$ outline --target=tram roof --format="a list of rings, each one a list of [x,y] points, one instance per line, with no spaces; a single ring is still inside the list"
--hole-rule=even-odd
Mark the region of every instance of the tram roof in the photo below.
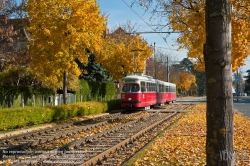
[[[149,81],[155,82],[157,81],[166,85],[170,85],[175,86],[175,84],[167,82],[166,82],[159,80],[156,79],[151,76],[146,75],[142,73],[132,73],[130,74],[129,74],[125,77],[122,78],[123,81],[130,80],[136,80],[140,81],[138,80]]]
[[[155,79],[151,76],[146,75],[142,73],[132,73],[130,74],[129,74],[125,77],[122,78],[122,80],[144,80],[147,81],[145,80],[150,81],[156,81],[156,79]]]

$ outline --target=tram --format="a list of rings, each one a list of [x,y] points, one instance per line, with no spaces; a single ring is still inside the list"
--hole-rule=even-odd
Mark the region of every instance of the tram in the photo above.
[[[126,75],[128,76],[122,78],[123,84],[121,96],[121,107],[127,109],[140,109],[147,110],[151,108],[152,106],[163,105],[167,103],[173,102],[176,101],[176,85],[172,83],[166,82],[159,80],[156,79],[151,76],[146,75],[142,73],[134,73],[130,74]]]

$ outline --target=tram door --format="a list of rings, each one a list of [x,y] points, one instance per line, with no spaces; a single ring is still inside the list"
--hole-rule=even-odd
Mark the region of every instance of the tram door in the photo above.
[[[146,105],[147,99],[147,95],[146,91],[147,93],[146,83],[143,81],[142,80],[140,84],[141,86],[141,102],[142,102],[145,107]]]
[[[161,101],[161,97],[160,88],[160,84],[158,81],[156,84],[156,96],[157,94],[156,102],[158,105]]]

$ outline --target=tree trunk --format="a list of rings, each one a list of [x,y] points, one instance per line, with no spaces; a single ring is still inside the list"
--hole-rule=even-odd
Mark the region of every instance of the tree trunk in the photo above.
[[[24,108],[24,95],[21,95],[21,107]]]
[[[12,107],[12,103],[13,99],[12,101],[12,95],[10,94],[8,94],[8,108],[11,108]]]
[[[206,43],[204,48],[204,52],[206,73],[207,99],[207,111],[206,115],[207,121],[207,128],[206,151],[206,160],[207,166],[213,165],[218,166],[229,166],[234,165],[234,161],[233,132],[233,120],[232,97],[232,89],[231,66],[231,10],[230,1],[226,0],[206,0]]]
[[[65,70],[63,76],[63,103],[66,104],[67,104],[67,78],[68,74],[67,70]]]

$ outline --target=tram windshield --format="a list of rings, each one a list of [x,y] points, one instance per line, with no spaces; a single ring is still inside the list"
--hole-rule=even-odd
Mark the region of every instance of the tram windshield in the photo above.
[[[133,83],[131,84],[125,84],[122,89],[122,92],[138,92],[139,90],[139,84]]]

